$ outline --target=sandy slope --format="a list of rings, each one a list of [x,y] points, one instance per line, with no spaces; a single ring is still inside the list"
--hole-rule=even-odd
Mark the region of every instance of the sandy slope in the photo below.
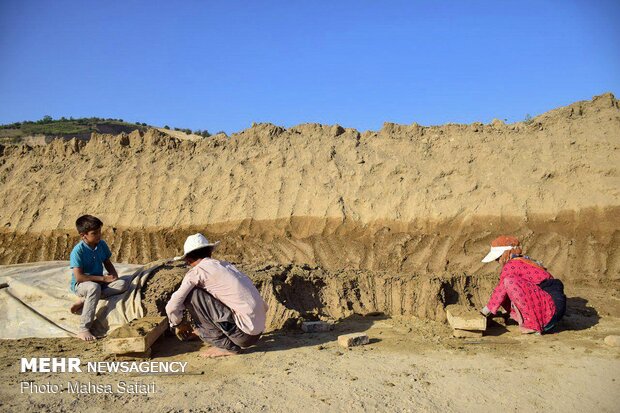
[[[301,125],[287,130],[264,123],[227,138],[220,136],[195,142],[175,139],[151,129],[142,137],[138,132],[119,136],[95,135],[89,143],[57,141],[46,147],[5,147],[2,153],[0,209],[3,227],[12,231],[41,231],[72,228],[75,217],[85,211],[93,211],[113,226],[123,228],[163,227],[214,224],[248,219],[269,220],[296,217],[339,218],[365,223],[382,220],[424,224],[428,220],[447,220],[465,216],[507,216],[526,217],[537,214],[556,215],[562,211],[618,206],[618,143],[620,139],[620,111],[617,100],[607,94],[588,102],[582,102],[536,117],[531,124],[449,125],[438,127],[405,126],[386,124],[381,131],[361,133],[337,126]]]
[[[57,141],[45,147],[8,147],[0,149],[0,264],[66,258],[77,237],[72,223],[79,214],[91,213],[101,217],[107,225],[105,235],[118,261],[144,263],[176,254],[187,234],[198,230],[223,240],[222,254],[230,260],[308,264],[331,269],[353,268],[423,273],[490,272],[478,262],[490,239],[500,232],[514,232],[525,240],[531,253],[566,278],[585,281],[617,280],[620,274],[619,229],[620,108],[617,100],[610,93],[537,116],[531,123],[452,125],[429,127],[386,124],[380,132],[361,132],[336,126],[302,125],[287,129],[263,123],[228,138],[222,135],[196,141],[176,139],[151,129],[147,134],[95,135],[89,143]]]
[[[204,139],[201,135],[197,135],[192,133],[188,134],[184,132],[180,131],[178,131],[162,128],[158,128],[156,129],[164,134],[165,134],[180,140],[185,140],[196,141]]]

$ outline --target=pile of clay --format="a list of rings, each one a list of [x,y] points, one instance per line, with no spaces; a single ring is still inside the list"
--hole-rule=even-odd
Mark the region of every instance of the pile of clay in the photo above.
[[[157,266],[151,273],[142,289],[142,304],[144,311],[144,316],[166,316],[165,307],[171,296],[179,287],[188,268],[181,262],[159,265],[159,267],[156,262],[145,265],[145,269]]]
[[[108,336],[108,338],[116,339],[117,338],[121,338],[144,337],[149,332],[155,328],[159,323],[158,321],[152,318],[149,319],[141,318],[132,321],[112,331]]]
[[[249,265],[238,264],[238,268],[250,277],[269,306],[267,317],[267,331],[295,327],[299,322],[309,320],[342,320],[355,314],[364,315],[379,312],[389,315],[408,315],[441,321],[445,320],[445,306],[456,303],[479,307],[488,296],[496,281],[494,277],[481,277],[463,274],[457,275],[446,274],[440,275],[399,274],[387,272],[353,270],[331,271],[307,265],[281,264]],[[165,306],[174,292],[180,285],[188,267],[181,263],[164,264],[153,271],[142,290],[145,316],[165,315]]]

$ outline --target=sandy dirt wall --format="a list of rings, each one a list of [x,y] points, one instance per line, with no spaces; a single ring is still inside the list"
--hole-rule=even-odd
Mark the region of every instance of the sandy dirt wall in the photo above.
[[[258,124],[229,138],[222,135],[196,141],[175,139],[156,130],[117,135],[94,135],[89,142],[57,140],[46,146],[0,146],[0,264],[67,258],[77,238],[74,227],[75,218],[84,213],[96,214],[106,223],[104,236],[118,261],[144,263],[177,255],[186,236],[198,230],[223,241],[219,254],[232,262],[309,264],[330,270],[353,269],[430,274],[490,274],[494,269],[479,262],[490,240],[501,233],[513,233],[523,238],[528,253],[545,262],[552,271],[567,280],[584,281],[619,280],[620,197],[620,111],[618,102],[611,93],[545,113],[526,123],[428,126],[386,124],[379,132],[363,132],[336,126],[305,124],[286,129],[268,124]]]
[[[197,141],[179,140],[155,130],[117,135],[94,135],[89,142],[57,140],[43,147],[17,146],[0,148],[0,227],[10,231],[35,232],[73,228],[76,217],[87,212],[100,216],[109,225],[121,228],[181,227],[248,220],[260,221],[298,217],[341,218],[364,224],[380,220],[410,222],[438,221],[477,216],[513,216],[526,218],[534,214],[554,215],[562,211],[577,211],[592,207],[604,208],[619,206],[619,173],[620,111],[617,99],[608,94],[540,115],[530,122],[507,125],[501,123],[427,127],[387,124],[378,132],[363,132],[336,126],[305,124],[287,129],[264,123],[228,137],[221,135]]]
[[[617,228],[619,212],[618,208],[584,210],[579,213],[561,213],[552,218],[543,216],[527,220],[502,218],[435,222],[417,225],[394,222],[374,222],[363,226],[353,222],[332,219],[292,218],[287,220],[257,221],[248,220],[241,222],[180,229],[106,229],[104,237],[110,246],[115,261],[145,264],[158,259],[170,258],[180,253],[185,237],[200,230],[212,239],[223,241],[215,255],[233,262],[251,264],[263,263],[309,265],[331,270],[351,269],[389,272],[397,274],[452,274],[489,275],[498,271],[494,264],[481,264],[480,259],[487,253],[489,241],[500,231],[520,236],[525,246],[525,252],[544,262],[553,274],[565,280],[584,283],[618,282],[620,278],[620,232]],[[76,232],[52,231],[52,232],[19,234],[12,232],[0,233],[0,263],[5,264],[46,260],[67,260],[73,245],[79,240]]]

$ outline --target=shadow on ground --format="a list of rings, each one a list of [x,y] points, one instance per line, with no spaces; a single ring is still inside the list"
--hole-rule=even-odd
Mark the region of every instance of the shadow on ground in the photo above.
[[[385,315],[369,316],[352,315],[334,324],[334,329],[328,332],[316,333],[305,333],[297,329],[282,329],[264,334],[257,345],[244,350],[244,354],[278,351],[283,351],[306,347],[320,346],[332,342],[336,342],[339,335],[366,331],[377,321],[389,319]],[[152,358],[169,357],[198,351],[205,345],[199,340],[181,342],[171,334],[157,341],[153,346]],[[370,343],[378,343],[381,339],[373,338]]]
[[[299,330],[288,330],[284,329],[269,333],[262,337],[258,345],[247,350],[247,353],[260,352],[281,351],[304,347],[321,346],[319,345],[337,341],[339,335],[366,331],[372,326],[374,322],[389,319],[385,315],[373,316],[367,316],[353,315],[335,323],[333,331],[321,333],[305,333]],[[379,339],[373,339],[373,343],[379,342]]]
[[[580,297],[569,297],[567,300],[567,307],[566,312],[563,318],[557,326],[546,334],[558,333],[564,331],[576,331],[589,329],[597,324],[601,318],[595,308],[588,305],[588,300]],[[510,331],[505,326],[498,324],[490,320],[484,336],[500,336]],[[516,325],[515,320],[507,319],[507,325]]]
[[[580,297],[569,297],[567,300],[567,308],[564,317],[553,332],[570,331],[576,331],[588,329],[598,324],[600,318],[598,311],[593,307],[588,305],[588,300]]]

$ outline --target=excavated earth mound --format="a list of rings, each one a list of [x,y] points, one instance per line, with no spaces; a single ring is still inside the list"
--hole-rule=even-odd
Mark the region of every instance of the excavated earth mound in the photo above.
[[[258,266],[238,265],[252,280],[269,306],[267,317],[267,330],[273,330],[295,327],[301,320],[341,320],[354,314],[365,315],[379,312],[392,315],[413,315],[418,317],[439,320],[445,319],[444,306],[459,303],[478,306],[488,295],[495,281],[491,278],[444,274],[437,276],[400,275],[383,272],[352,270],[329,272],[316,267],[293,265],[267,265]],[[145,316],[166,315],[165,306],[172,294],[180,285],[183,277],[189,268],[182,264],[164,264],[152,272],[142,291]]]
[[[242,265],[270,301],[274,300],[271,328],[282,328],[290,318],[339,318],[353,312],[383,311],[392,314],[409,314],[441,319],[444,305],[456,302],[478,304],[491,287],[498,268],[480,263],[490,240],[502,233],[512,233],[523,239],[528,254],[544,262],[551,272],[570,285],[587,284],[617,287],[620,276],[620,181],[619,177],[620,105],[613,95],[606,94],[543,114],[527,122],[432,126],[386,124],[379,132],[360,132],[342,127],[308,124],[287,129],[264,123],[230,136],[218,135],[197,141],[175,139],[156,130],[116,135],[93,135],[90,141],[56,141],[44,146],[0,146],[0,264],[66,259],[78,238],[74,228],[74,219],[87,212],[104,220],[104,236],[116,261],[146,263],[178,254],[187,235],[199,231],[222,242],[216,256]],[[160,311],[172,286],[153,286],[146,298],[148,312]],[[170,267],[159,275],[174,284],[177,280],[179,268]]]

